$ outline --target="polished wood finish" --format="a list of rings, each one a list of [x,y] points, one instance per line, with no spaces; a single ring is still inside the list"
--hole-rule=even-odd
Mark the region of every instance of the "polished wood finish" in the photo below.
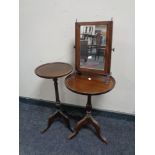
[[[38,75],[40,77],[50,79],[55,78],[62,77],[66,75],[67,75],[72,72],[73,69],[71,65],[66,63],[60,62],[53,62],[55,63],[50,63],[44,64],[36,68],[35,71],[36,75]]]
[[[71,132],[72,131],[73,131],[70,125],[70,124],[68,116],[66,116],[61,110],[57,110],[59,111],[56,111],[53,115],[49,116],[48,121],[47,127],[42,131],[41,132],[41,133],[45,133],[50,127],[51,126],[55,119],[60,118],[60,117],[63,118],[65,124]]]
[[[113,89],[115,85],[115,81],[113,77],[110,76],[108,80],[104,77],[99,75],[97,76],[89,74],[84,74],[72,73],[72,74],[66,77],[65,82],[67,88],[72,91],[79,94],[85,95],[89,96],[87,98],[86,110],[86,114],[81,120],[76,123],[74,130],[74,132],[70,134],[68,138],[71,139],[77,135],[81,128],[82,126],[90,124],[95,128],[97,137],[103,142],[107,144],[108,143],[105,137],[101,135],[101,131],[99,123],[92,117],[91,110],[92,112],[91,97],[93,95],[97,95],[106,93]]]
[[[81,73],[81,72],[84,73],[91,73],[105,75],[110,75],[111,59],[112,42],[112,33],[113,25],[113,21],[99,21],[95,22],[76,22],[75,25],[75,48],[76,54],[75,58],[76,70]],[[80,67],[80,26],[84,26],[85,25],[107,25],[106,42],[106,47],[107,48],[103,49],[103,53],[105,50],[104,59],[105,61],[104,66],[104,70],[100,70],[87,68]]]
[[[108,80],[107,82],[106,79],[107,81],[106,77],[99,75],[98,76],[93,74],[80,74],[75,72],[66,77],[65,82],[67,88],[72,91],[79,94],[88,95],[97,95],[106,93],[113,89],[115,85],[115,81],[113,77],[111,75]]]
[[[57,80],[58,82],[58,77],[61,77],[66,75],[70,73],[71,71],[72,73],[72,69],[73,69],[71,65],[66,63],[58,62],[54,63],[50,63],[42,65],[36,68],[35,73],[40,77],[49,79],[53,79],[55,91],[56,104],[57,110],[55,113],[48,118],[48,123],[46,128],[42,131],[41,132],[41,133],[45,133],[50,127],[56,118],[60,117],[63,118],[65,125],[72,131],[70,124],[70,122],[68,116],[65,115],[61,110],[61,103],[59,97],[58,84]]]
[[[75,127],[74,132],[70,134],[68,138],[71,139],[77,135],[83,125],[84,126],[90,124],[95,128],[97,137],[103,142],[107,144],[108,143],[106,138],[103,136],[101,134],[100,126],[98,122],[92,117],[91,112],[92,108],[91,101],[91,95],[88,95],[88,97],[86,107],[86,115],[79,121],[77,123]]]

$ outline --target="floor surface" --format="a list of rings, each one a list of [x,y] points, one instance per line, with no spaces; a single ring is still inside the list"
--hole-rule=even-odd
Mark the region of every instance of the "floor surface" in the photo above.
[[[68,140],[67,137],[70,132],[60,121],[55,121],[47,132],[43,134],[40,133],[41,130],[45,128],[47,124],[47,120],[48,116],[54,112],[56,108],[42,107],[44,106],[31,105],[20,101],[19,111],[20,109],[20,120],[20,155],[135,155],[135,125],[134,121],[128,121],[128,120],[105,117],[100,113],[95,113],[94,118],[100,123],[102,132],[108,140],[109,144],[107,145],[103,143],[98,139],[94,133],[94,129],[90,127],[86,127],[82,128],[77,136],[73,140]],[[71,125],[74,126],[77,121],[83,116],[83,113],[76,111],[71,119]]]

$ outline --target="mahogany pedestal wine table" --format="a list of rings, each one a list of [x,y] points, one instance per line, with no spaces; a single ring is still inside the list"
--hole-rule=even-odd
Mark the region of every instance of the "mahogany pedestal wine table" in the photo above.
[[[75,72],[66,77],[65,82],[66,87],[73,92],[76,93],[84,95],[87,95],[86,114],[80,121],[79,120],[75,126],[74,131],[74,132],[70,134],[68,138],[70,139],[77,135],[83,125],[91,124],[96,130],[96,134],[99,139],[103,142],[107,144],[107,141],[105,137],[101,136],[100,126],[98,122],[93,118],[91,113],[92,109],[91,100],[92,95],[97,95],[104,94],[108,92],[113,89],[115,85],[115,81],[113,77],[111,75],[108,80],[106,79],[102,76],[92,75],[84,74],[80,74]]]
[[[72,131],[71,127],[70,126],[70,122],[68,116],[67,116],[62,112],[61,107],[61,103],[59,98],[58,83],[57,84],[58,78],[65,76],[66,75],[67,75],[72,72],[73,69],[71,65],[66,63],[58,62],[53,62],[55,63],[50,63],[44,64],[36,68],[35,71],[36,75],[42,78],[49,79],[53,79],[54,83],[55,91],[56,103],[57,111],[52,115],[48,118],[48,122],[47,127],[40,133],[43,133],[47,131],[50,127],[54,121],[57,117],[62,117],[64,121],[68,128]]]

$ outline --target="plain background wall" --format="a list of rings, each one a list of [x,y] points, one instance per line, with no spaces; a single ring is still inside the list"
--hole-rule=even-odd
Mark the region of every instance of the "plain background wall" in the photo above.
[[[116,86],[112,91],[104,95],[94,96],[92,99],[93,108],[126,113],[134,114],[135,104],[134,89],[135,85],[134,82],[134,53],[135,47],[134,42],[134,0],[68,0],[20,0],[20,64],[19,68],[20,72],[19,76],[20,80],[20,96],[49,100],[55,101],[54,87],[52,80],[42,79],[38,77],[34,74],[34,70],[37,66],[48,62],[61,61],[71,63],[74,67],[74,59],[75,53],[74,49],[75,33],[75,25],[76,17],[78,21],[95,21],[110,20],[112,16],[114,23],[113,32],[113,46],[116,50],[112,55],[112,61],[111,72],[116,81]],[[87,98],[81,95],[75,94],[66,89],[64,82],[64,78],[60,78],[59,81],[60,98],[62,102],[84,106],[85,106]]]

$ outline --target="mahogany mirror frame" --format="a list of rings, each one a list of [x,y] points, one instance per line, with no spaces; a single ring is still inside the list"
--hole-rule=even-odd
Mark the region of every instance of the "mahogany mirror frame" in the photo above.
[[[110,75],[111,61],[112,42],[112,33],[113,25],[113,21],[97,21],[93,22],[76,22],[75,25],[75,67],[77,72],[82,73],[90,73],[104,75]],[[106,37],[106,45],[104,59],[104,70],[100,70],[87,68],[81,68],[80,65],[80,26],[85,26],[88,25],[86,26],[91,25],[89,26],[94,25],[105,25],[107,26]]]

